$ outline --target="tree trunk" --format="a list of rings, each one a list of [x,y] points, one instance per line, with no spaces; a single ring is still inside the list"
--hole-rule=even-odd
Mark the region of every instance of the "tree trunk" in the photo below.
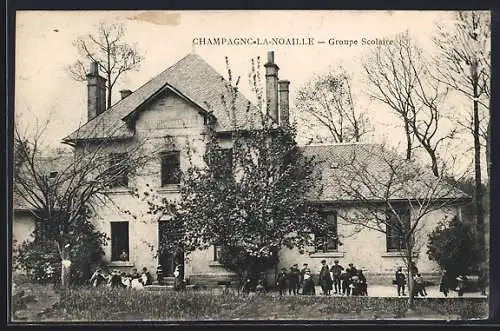
[[[405,124],[404,125],[406,137],[407,144],[406,153],[406,158],[407,160],[411,160],[412,148],[411,136],[408,121],[407,119],[404,119]]]
[[[473,86],[474,99],[473,100],[473,119],[474,151],[475,179],[474,201],[476,216],[476,221],[478,234],[479,246],[483,252],[485,248],[485,241],[484,222],[482,200],[482,189],[481,166],[481,150],[479,128],[479,103],[477,99],[478,97],[478,87],[476,82]]]
[[[412,256],[411,252],[409,253],[407,257],[407,261],[408,261],[407,265],[408,275],[408,309],[413,309],[414,307],[414,284],[412,268]]]
[[[69,260],[62,260],[61,269],[61,287],[64,289],[70,288],[69,287],[71,280],[71,261]]]

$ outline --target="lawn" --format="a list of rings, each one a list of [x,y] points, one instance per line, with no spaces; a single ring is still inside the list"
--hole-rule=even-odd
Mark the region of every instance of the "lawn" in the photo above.
[[[179,293],[167,291],[114,290],[106,287],[97,289],[82,287],[72,289],[64,293],[59,293],[59,301],[42,314],[38,314],[36,320],[43,321],[142,321],[215,320],[347,320],[402,319],[443,319],[447,320],[488,318],[488,303],[486,298],[433,298],[416,300],[414,311],[407,313],[406,298],[355,297],[291,296],[280,297],[275,294],[239,294],[233,291],[226,291],[217,295],[210,291],[188,291]],[[43,297],[38,292],[37,297]]]

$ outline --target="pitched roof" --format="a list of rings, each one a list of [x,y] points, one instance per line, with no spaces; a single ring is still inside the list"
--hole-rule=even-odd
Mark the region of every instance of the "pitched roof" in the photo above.
[[[258,125],[258,116],[259,110],[251,104],[249,100],[239,92],[236,95],[234,103],[235,111],[234,119],[229,114],[230,105],[225,106],[222,101],[223,97],[229,105],[231,98],[231,88],[228,81],[198,55],[191,53],[143,85],[130,95],[116,103],[110,108],[83,125],[62,140],[69,142],[75,140],[109,138],[124,138],[133,136],[133,130],[129,127],[124,119],[153,98],[156,94],[165,89],[173,90],[208,113],[212,113],[217,118],[216,131],[233,131],[233,119],[240,124],[239,129]]]
[[[402,157],[378,144],[344,143],[340,144],[301,146],[304,156],[313,157],[321,174],[321,181],[314,192],[310,192],[309,200],[332,202],[360,201],[362,196],[368,200],[379,201],[388,196],[390,200],[425,199],[447,199],[456,200],[470,198],[467,194],[442,180],[438,182],[430,170],[407,161]]]

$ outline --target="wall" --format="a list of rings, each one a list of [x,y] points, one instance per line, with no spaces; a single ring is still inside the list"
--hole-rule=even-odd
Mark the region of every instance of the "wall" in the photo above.
[[[26,240],[33,240],[32,234],[35,229],[35,223],[33,215],[27,211],[15,211],[13,217],[13,224],[12,222],[13,227],[12,232],[13,237],[14,248],[18,247]]]
[[[358,268],[362,268],[368,278],[372,276],[387,275],[391,277],[399,265],[404,267],[404,263],[399,253],[395,252],[387,252],[386,247],[386,240],[385,233],[367,229],[363,229],[358,233],[352,224],[347,223],[339,217],[338,220],[338,229],[340,240],[344,245],[339,246],[338,252],[324,253],[315,253],[313,247],[307,248],[305,254],[300,254],[297,249],[290,249],[286,248],[281,251],[280,258],[280,267],[289,267],[295,263],[302,267],[303,263],[308,263],[313,273],[319,273],[321,266],[321,260],[325,259],[330,266],[336,258],[339,260],[339,264],[345,267],[351,262]],[[451,219],[451,216],[457,212],[454,208],[450,210],[436,210],[425,216],[420,223],[421,227],[418,232],[419,252],[415,255],[417,266],[422,274],[435,274],[439,273],[439,266],[433,261],[429,261],[426,251],[427,235],[435,228],[439,221],[445,219]],[[339,210],[339,213],[349,214],[353,209]]]

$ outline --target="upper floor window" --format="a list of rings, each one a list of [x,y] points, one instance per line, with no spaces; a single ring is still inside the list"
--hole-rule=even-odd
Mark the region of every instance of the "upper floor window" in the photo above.
[[[109,172],[111,177],[109,183],[111,187],[124,187],[128,186],[128,157],[127,153],[111,153],[110,155]]]
[[[173,151],[171,152],[166,152],[161,154],[161,186],[164,186],[174,184],[180,184],[181,179],[180,158],[180,151]]]
[[[324,213],[323,217],[325,217],[329,227],[327,232],[321,232],[315,233],[315,243],[316,251],[325,253],[328,252],[338,252],[338,232],[337,215],[337,211],[331,211]]]
[[[395,251],[401,251],[406,249],[406,231],[403,230],[410,226],[410,212],[409,208],[405,207],[399,207],[394,209],[395,213],[391,210],[387,210],[386,215],[387,215],[386,232],[386,244],[388,252]]]

